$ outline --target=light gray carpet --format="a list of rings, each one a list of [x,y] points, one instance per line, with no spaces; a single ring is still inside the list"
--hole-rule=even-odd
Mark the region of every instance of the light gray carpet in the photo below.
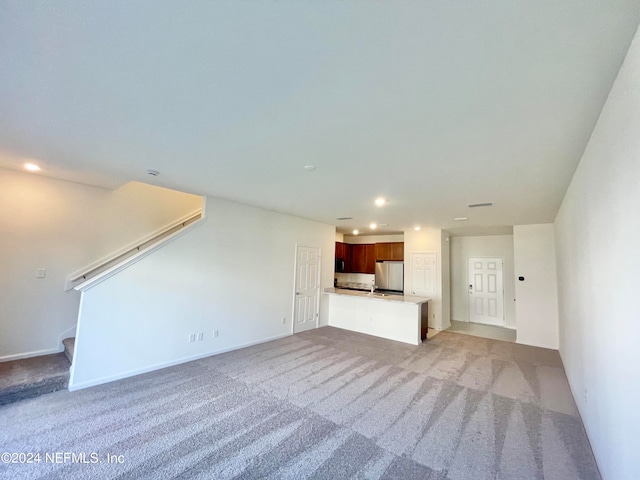
[[[229,478],[336,479],[350,478],[373,479],[596,479],[600,478],[556,352],[486,339],[444,332],[417,347],[328,327],[318,330],[78,392],[62,391],[0,407],[0,452],[41,452],[41,463],[28,465],[0,464],[0,478],[114,478],[123,479],[146,478],[223,479]],[[86,453],[88,463],[96,451],[102,464],[46,463],[44,452]],[[121,455],[124,463],[106,463],[106,454]]]
[[[0,405],[22,400],[57,391],[62,389],[66,389],[68,384],[70,363],[64,353],[36,357],[5,362],[0,362]]]

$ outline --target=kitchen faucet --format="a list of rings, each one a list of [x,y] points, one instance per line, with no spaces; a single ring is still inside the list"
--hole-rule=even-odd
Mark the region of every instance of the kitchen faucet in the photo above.
[[[375,290],[377,287],[377,285],[373,284],[372,283],[371,288],[370,294],[374,294]]]

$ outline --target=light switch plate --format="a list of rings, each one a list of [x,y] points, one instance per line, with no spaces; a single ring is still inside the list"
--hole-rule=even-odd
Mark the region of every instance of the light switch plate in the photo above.
[[[36,278],[45,278],[46,274],[46,269],[44,268],[38,268],[36,272]]]

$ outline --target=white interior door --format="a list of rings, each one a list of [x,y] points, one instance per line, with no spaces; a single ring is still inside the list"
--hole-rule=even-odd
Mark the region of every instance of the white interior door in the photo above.
[[[469,321],[471,322],[501,326],[505,326],[504,317],[503,263],[503,258],[469,257]]]
[[[296,333],[311,329],[317,327],[319,316],[320,272],[320,257],[318,248],[298,246],[296,255],[295,306],[294,331]]]
[[[412,295],[430,297],[436,294],[436,252],[411,252],[411,287],[410,291]]]

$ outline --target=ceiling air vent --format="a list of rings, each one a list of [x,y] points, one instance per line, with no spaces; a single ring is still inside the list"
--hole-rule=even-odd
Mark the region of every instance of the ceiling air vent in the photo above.
[[[481,202],[483,203],[478,203],[468,204],[468,207],[472,208],[481,207],[486,207],[493,206],[493,202]]]
[[[350,220],[354,218],[352,217],[341,217],[337,218],[337,220],[342,221],[346,220]]]

